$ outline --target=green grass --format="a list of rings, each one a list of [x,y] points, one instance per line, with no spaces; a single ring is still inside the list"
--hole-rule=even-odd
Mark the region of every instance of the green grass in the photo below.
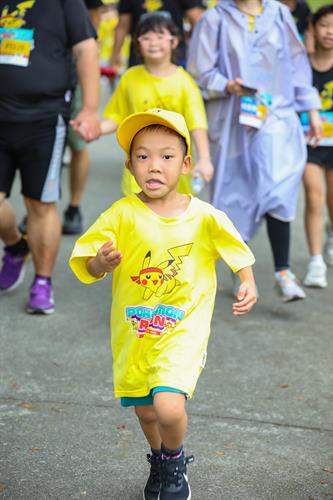
[[[333,0],[307,0],[307,2],[312,11],[315,11],[322,6],[327,5],[333,5]]]

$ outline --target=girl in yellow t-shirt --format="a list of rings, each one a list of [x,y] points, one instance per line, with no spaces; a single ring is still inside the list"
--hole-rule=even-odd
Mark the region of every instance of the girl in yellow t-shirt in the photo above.
[[[197,160],[191,175],[201,175],[205,182],[209,182],[213,175],[213,167],[210,158],[206,115],[202,98],[199,89],[190,75],[181,67],[174,64],[173,60],[179,41],[178,30],[166,12],[157,12],[145,15],[138,27],[136,35],[136,44],[145,64],[129,68],[122,77],[117,88],[106,107],[104,115],[106,119],[101,124],[102,134],[108,134],[116,131],[120,122],[129,115],[136,112],[141,112],[151,108],[160,108],[180,113],[184,116],[192,137],[195,147]],[[126,168],[123,176],[122,189],[125,194],[138,193],[140,189],[133,177]],[[189,176],[183,176],[178,189],[183,192],[189,192]]]

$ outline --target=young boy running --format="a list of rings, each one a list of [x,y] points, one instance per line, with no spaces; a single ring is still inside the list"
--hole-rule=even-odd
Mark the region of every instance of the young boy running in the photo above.
[[[216,291],[215,261],[220,257],[239,275],[241,284],[233,311],[236,316],[247,314],[256,302],[256,294],[252,268],[254,257],[226,215],[203,201],[177,192],[179,178],[191,169],[190,136],[183,116],[177,113],[159,109],[131,115],[120,124],[116,137],[128,158],[126,164],[142,191],[138,194],[125,197],[113,204],[88,230],[76,243],[70,261],[71,268],[82,282],[91,283],[103,278],[109,273],[113,273],[111,323],[115,396],[121,399],[121,406],[133,406],[151,450],[149,457],[150,473],[144,492],[144,499],[177,500],[191,499],[191,494],[186,473],[186,464],[191,460],[184,455],[183,443],[187,428],[186,399],[192,397],[199,376],[204,366]]]

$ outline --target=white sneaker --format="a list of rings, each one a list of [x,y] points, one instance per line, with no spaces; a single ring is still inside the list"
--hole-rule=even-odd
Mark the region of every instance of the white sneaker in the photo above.
[[[306,275],[303,281],[304,285],[308,287],[325,288],[328,286],[327,280],[327,265],[323,262],[311,262],[310,260],[308,267]]]
[[[296,276],[289,270],[278,273],[275,276],[275,283],[276,289],[279,294],[284,302],[288,302],[306,298],[306,295],[304,291],[298,284]]]
[[[325,261],[328,266],[333,266],[333,236],[331,228],[329,222],[326,226],[327,238],[324,247],[324,259]]]

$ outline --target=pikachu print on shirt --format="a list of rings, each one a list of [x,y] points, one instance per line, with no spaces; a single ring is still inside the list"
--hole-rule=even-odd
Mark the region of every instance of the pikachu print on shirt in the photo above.
[[[30,54],[34,47],[33,29],[22,28],[26,24],[25,17],[27,11],[33,7],[35,3],[35,0],[29,0],[17,4],[15,10],[10,10],[8,6],[4,6],[0,14],[0,64],[10,64],[10,65],[26,67],[29,65]]]
[[[145,0],[144,4],[143,5],[147,12],[153,12],[157,10],[160,10],[163,6],[163,2],[159,0]]]

